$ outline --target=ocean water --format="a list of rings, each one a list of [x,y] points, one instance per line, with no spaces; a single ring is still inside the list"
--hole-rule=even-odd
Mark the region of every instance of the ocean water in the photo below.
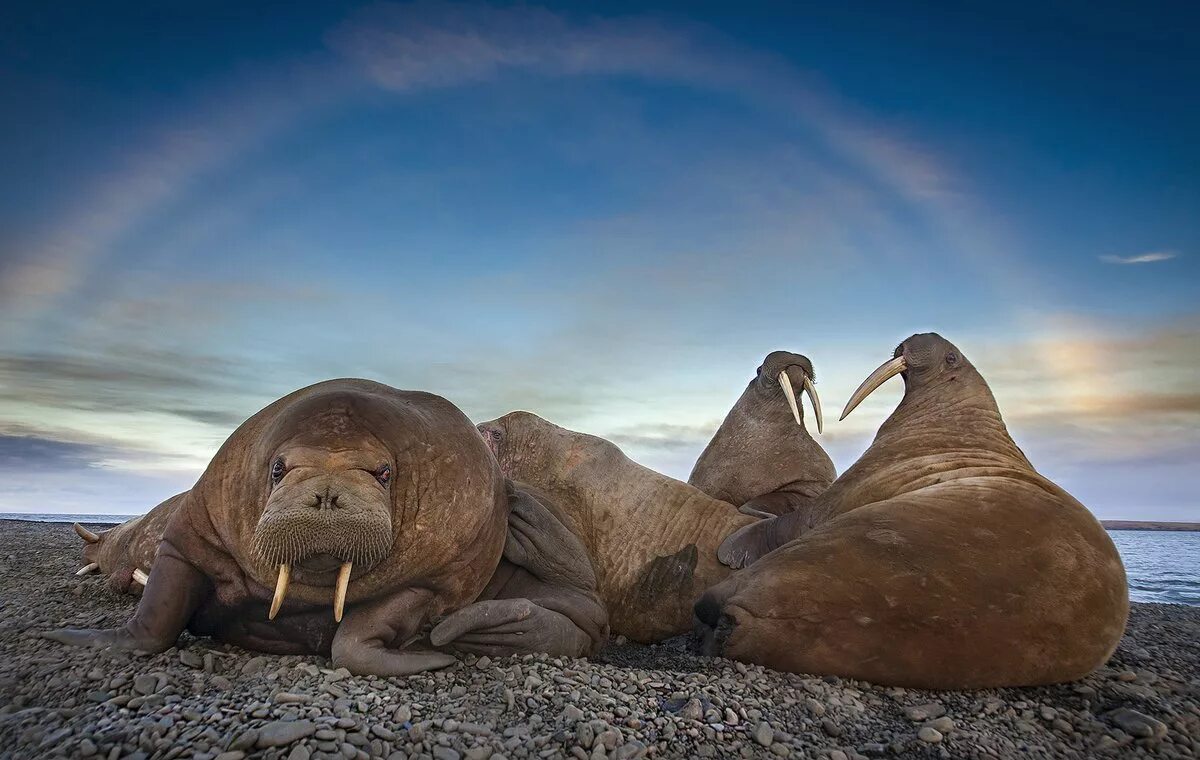
[[[1176,603],[1200,606],[1200,531],[1157,531],[1115,530],[1109,532],[1121,555],[1126,568],[1131,599],[1135,601]]]
[[[1132,601],[1172,603],[1200,606],[1200,531],[1143,531],[1121,530],[1109,532],[1121,555],[1127,571],[1130,594]],[[130,515],[32,514],[0,513],[0,518],[47,522],[118,523],[130,519]]]

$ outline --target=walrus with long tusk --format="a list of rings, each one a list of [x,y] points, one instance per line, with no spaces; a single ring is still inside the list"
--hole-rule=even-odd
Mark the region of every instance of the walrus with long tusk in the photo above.
[[[782,514],[801,508],[830,485],[836,476],[832,460],[805,429],[798,391],[809,396],[818,432],[823,432],[823,416],[811,361],[802,355],[784,351],[774,351],[767,355],[739,399],[731,409],[694,466],[688,482],[713,497],[734,504],[745,513],[763,517]]]
[[[707,651],[785,671],[845,676],[885,684],[934,689],[957,689],[1044,684],[1078,679],[1107,660],[1121,638],[1129,608],[1124,568],[1111,539],[1090,512],[1066,492],[1036,472],[1009,435],[987,382],[955,346],[934,333],[910,336],[852,395],[843,417],[884,381],[898,373],[905,381],[905,396],[862,457],[804,511],[761,521],[730,535],[719,550],[722,561],[743,569],[704,594],[694,607]]]
[[[77,523],[73,526],[75,531],[84,541],[84,565],[75,575],[84,575],[97,572],[107,577],[109,586],[113,591],[139,593],[146,581],[167,524],[187,495],[186,491],[171,497],[147,513],[98,534]]]
[[[444,666],[454,661],[448,654],[411,648],[426,623],[475,601],[490,582],[497,603],[492,615],[468,620],[438,640],[450,648],[460,636],[520,650],[526,629],[570,631],[573,613],[591,616],[564,646],[574,655],[604,628],[598,603],[563,586],[553,557],[579,550],[578,544],[558,544],[555,534],[535,534],[536,552],[505,550],[510,509],[521,511],[536,524],[542,505],[520,500],[471,423],[453,404],[433,394],[399,390],[366,380],[333,380],[305,388],[276,401],[243,423],[222,446],[196,485],[175,504],[135,616],[122,628],[110,630],[61,630],[46,635],[67,644],[116,647],[155,652],[171,647],[184,628],[259,651],[275,653],[330,653],[334,663],[355,673],[394,676]],[[526,565],[496,581],[495,576],[509,554],[527,559]],[[550,608],[530,601],[545,589]]]
[[[657,641],[692,629],[692,603],[700,592],[726,577],[731,571],[717,561],[716,548],[727,535],[756,521],[727,502],[713,498],[694,487],[658,473],[627,458],[616,445],[604,439],[559,427],[530,412],[516,411],[478,426],[506,474],[554,504],[571,532],[581,540],[594,569],[599,597],[606,607],[612,632],[643,642]]]

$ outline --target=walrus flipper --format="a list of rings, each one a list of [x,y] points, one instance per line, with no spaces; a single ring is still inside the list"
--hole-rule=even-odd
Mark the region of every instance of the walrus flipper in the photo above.
[[[338,627],[331,646],[331,661],[335,667],[343,667],[358,675],[373,675],[381,677],[403,676],[443,668],[455,662],[454,656],[438,652],[407,650],[402,648],[417,636],[434,596],[430,591],[410,588],[391,596],[350,609]]]
[[[537,652],[576,657],[595,653],[608,637],[608,615],[598,598],[595,573],[582,542],[570,531],[545,500],[535,497],[525,486],[513,485],[509,488],[510,517],[502,565],[479,601],[446,617],[430,632],[430,641],[436,646],[491,656],[502,656]]]
[[[47,638],[75,646],[110,647],[156,653],[164,651],[174,645],[191,617],[211,592],[211,583],[201,571],[183,559],[168,542],[164,541],[144,592],[133,617],[121,628],[84,630],[74,629],[62,629],[44,634]]]

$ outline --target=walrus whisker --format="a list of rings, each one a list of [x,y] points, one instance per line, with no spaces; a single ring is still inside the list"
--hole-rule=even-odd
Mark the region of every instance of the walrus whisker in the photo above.
[[[819,434],[823,434],[823,418],[820,400],[812,380],[807,374],[803,374],[803,386],[804,392],[808,395],[813,406],[817,429]]]
[[[869,375],[855,391],[849,399],[838,421],[844,420],[853,409],[882,384],[892,377],[904,371],[907,367],[905,356],[897,356],[881,365]]]
[[[84,527],[80,523],[76,522],[72,524],[74,530],[86,543],[96,543],[100,541],[100,536]]]
[[[88,564],[76,571],[75,576],[81,576],[86,575],[99,569],[99,564],[94,562]]]
[[[785,369],[778,374],[778,381],[797,425],[803,425],[792,383],[786,369]]]
[[[339,569],[335,588],[334,601],[334,617],[335,621],[340,623],[343,616],[344,608],[351,572],[353,566],[353,562],[344,562]]]
[[[139,568],[135,568],[132,573],[132,580],[137,583],[144,586],[147,585],[150,576]]]
[[[290,568],[288,564],[280,564],[277,584],[268,617],[272,621],[276,616],[285,598],[290,579]]]

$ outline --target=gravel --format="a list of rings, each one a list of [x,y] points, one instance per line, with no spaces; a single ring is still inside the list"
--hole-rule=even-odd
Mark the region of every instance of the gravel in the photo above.
[[[323,758],[494,758],[801,757],[853,760],[864,757],[1155,756],[1200,757],[1200,608],[1135,603],[1128,632],[1110,663],[1080,682],[1047,687],[951,693],[884,687],[836,677],[808,677],[690,654],[686,636],[648,647],[616,639],[593,661],[541,656],[463,659],[447,670],[404,678],[355,677],[321,657],[263,656],[185,634],[175,648],[154,656],[67,648],[42,638],[39,632],[63,626],[115,626],[126,620],[136,600],[111,594],[98,576],[76,578],[81,542],[66,525],[1,521],[0,542],[0,758],[56,757],[317,760]]]

